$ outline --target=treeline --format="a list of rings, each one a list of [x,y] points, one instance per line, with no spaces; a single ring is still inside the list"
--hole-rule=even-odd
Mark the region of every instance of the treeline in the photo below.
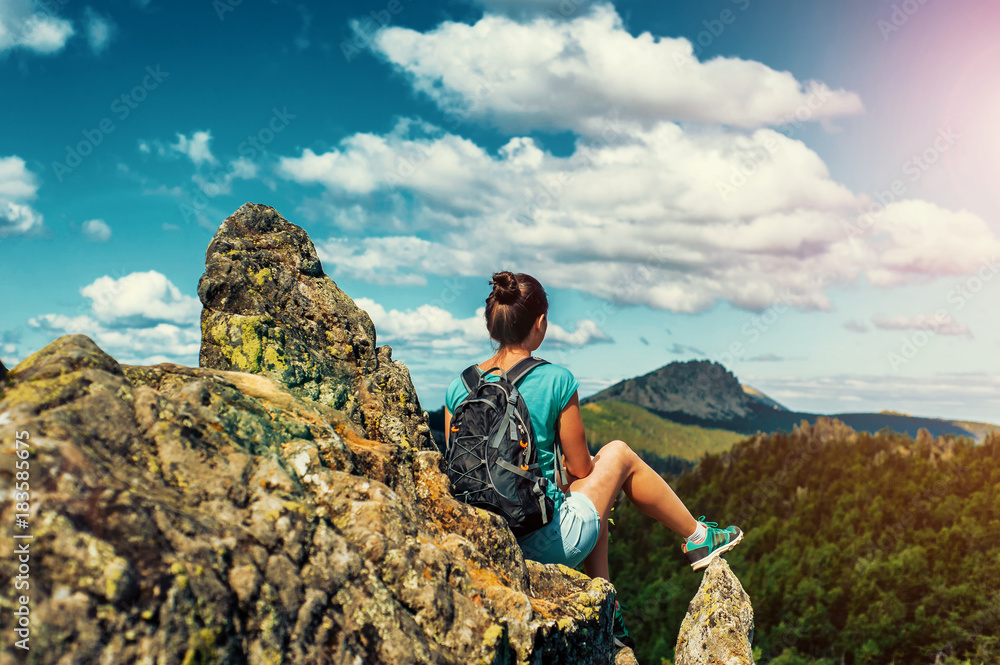
[[[758,662],[780,665],[985,664],[1000,663],[1000,435],[975,446],[969,439],[933,438],[924,431],[916,440],[893,432],[857,433],[841,424],[823,419],[791,433],[751,437],[726,453],[706,456],[695,469],[670,482],[692,511],[724,525],[737,524],[747,532],[742,544],[725,557],[751,597],[755,613],[755,649]],[[680,624],[702,577],[691,571],[680,550],[681,539],[622,501],[615,510],[611,547],[611,570],[629,627],[637,639],[640,663],[669,663]]]

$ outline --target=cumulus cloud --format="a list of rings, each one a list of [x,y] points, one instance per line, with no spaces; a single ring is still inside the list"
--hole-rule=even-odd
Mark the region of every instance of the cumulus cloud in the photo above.
[[[255,163],[243,157],[229,161],[228,168],[224,171],[212,173],[207,177],[199,173],[193,174],[192,179],[205,194],[211,197],[231,194],[233,181],[237,179],[252,179],[257,177],[259,169]]]
[[[117,279],[105,275],[80,289],[80,293],[91,301],[90,310],[94,320],[103,325],[134,328],[155,327],[161,323],[188,324],[198,320],[201,308],[200,301],[195,297],[185,295],[163,275],[156,271],[130,273]]]
[[[92,219],[84,222],[82,226],[82,233],[89,239],[98,242],[107,242],[111,237],[112,231],[109,225],[103,219]]]
[[[196,366],[200,347],[201,333],[198,323],[200,304],[197,298],[184,295],[163,275],[155,271],[132,273],[117,279],[105,275],[79,290],[90,301],[89,312],[72,316],[55,313],[39,315],[28,320],[28,325],[41,332],[55,335],[83,334],[92,338],[97,344],[123,362],[140,363],[176,362]]]
[[[204,163],[215,164],[217,161],[210,149],[209,144],[212,138],[210,131],[195,131],[189,139],[185,134],[177,133],[178,140],[176,144],[171,144],[170,148],[189,157],[195,165],[199,167]]]
[[[101,15],[88,6],[85,11],[86,29],[86,36],[89,45],[93,53],[100,53],[104,51],[110,43],[115,27],[110,18]]]
[[[38,0],[0,0],[0,53],[17,48],[33,51],[40,54],[53,54],[63,49],[67,40],[75,33],[71,23],[48,12]]]
[[[850,331],[860,333],[864,333],[868,332],[868,327],[864,323],[851,319],[844,324],[844,328]]]
[[[864,279],[884,287],[977,271],[987,257],[1000,253],[1000,242],[981,218],[919,201],[897,201],[877,214],[874,223],[860,224],[859,212],[870,209],[872,201],[834,180],[822,159],[804,143],[765,125],[782,123],[788,113],[807,108],[806,119],[821,120],[862,109],[856,95],[804,82],[755,62],[718,58],[702,64],[692,57],[688,41],[629,34],[612,8],[601,6],[563,22],[540,16],[520,22],[490,13],[473,25],[446,22],[425,34],[397,27],[381,30],[376,40],[380,52],[455,118],[483,120],[531,128],[569,129],[579,135],[570,154],[553,154],[528,136],[514,134],[498,151],[417,119],[403,119],[386,134],[356,133],[325,150],[308,149],[278,161],[279,176],[322,191],[303,205],[304,216],[333,223],[338,234],[316,248],[333,273],[378,284],[420,285],[428,274],[473,276],[509,265],[538,276],[549,287],[574,289],[615,302],[689,313],[704,311],[721,301],[759,312],[778,301],[802,309],[831,309],[829,289]]]
[[[743,133],[686,130],[670,122],[648,129],[622,125],[619,141],[578,141],[574,154],[559,157],[541,149],[530,137],[514,137],[494,155],[468,139],[414,122],[404,122],[387,135],[354,134],[329,151],[279,159],[279,175],[301,183],[322,185],[326,192],[318,214],[343,230],[340,238],[319,245],[321,256],[341,273],[376,283],[420,284],[424,273],[474,275],[484,273],[481,247],[491,247],[490,260],[532,272],[554,287],[579,289],[607,299],[685,312],[703,311],[719,300],[759,312],[779,298],[801,308],[828,308],[827,287],[854,281],[867,269],[889,275],[913,268],[895,253],[906,234],[876,235],[859,240],[843,230],[867,201],[831,179],[824,162],[803,144],[769,128]],[[746,174],[746,185],[721,193],[719,183],[741,182],[733,174]],[[931,246],[922,246],[932,270],[943,262]],[[911,229],[950,221],[930,218],[900,225]]]
[[[383,306],[368,298],[358,298],[355,302],[368,313],[376,327],[379,342],[390,342],[410,349],[451,354],[475,354],[488,347],[489,339],[484,317],[485,308],[478,308],[474,316],[460,320],[443,308],[427,304],[403,311],[394,309],[386,310]],[[577,321],[575,330],[569,331],[557,324],[549,323],[544,344],[557,347],[578,347],[612,340],[591,320]]]
[[[29,319],[28,324],[39,331],[56,335],[83,334],[92,338],[99,346],[113,355],[121,362],[145,364],[164,362],[173,362],[197,366],[201,335],[199,327],[195,325],[184,326],[162,323],[149,327],[110,328],[88,314],[71,317],[59,314],[46,314]]]
[[[28,170],[23,159],[15,155],[7,157],[0,157],[0,237],[38,232],[43,228],[43,216],[29,204],[37,198],[38,180],[36,174]]]
[[[922,200],[908,200],[890,204],[877,216],[873,217],[874,225],[871,230],[871,241],[885,246],[879,266],[868,272],[869,281],[880,286],[895,286],[925,279],[929,275],[962,275],[971,273],[1000,256],[1000,241],[983,219],[967,210],[955,212]]]
[[[877,317],[874,321],[875,327],[882,330],[923,330],[943,335],[954,336],[965,336],[972,337],[972,333],[968,326],[957,322],[949,315],[943,312],[938,315],[922,314],[910,316]]]
[[[776,71],[760,63],[736,58],[715,58],[706,62],[699,61],[688,39],[655,36],[647,32],[633,37],[612,6],[600,5],[567,21],[542,15],[524,23],[502,15],[488,14],[473,25],[448,21],[425,33],[402,27],[389,27],[377,32],[372,49],[408,77],[415,89],[431,98],[441,109],[459,121],[469,118],[488,121],[507,129],[569,129],[590,135],[603,132],[604,118],[615,110],[624,119],[648,126],[663,121],[687,121],[745,127],[786,124],[800,119],[821,120],[862,112],[863,106],[856,93],[831,89],[820,81],[799,82],[791,73]],[[529,7],[542,3],[505,1],[496,4]]]

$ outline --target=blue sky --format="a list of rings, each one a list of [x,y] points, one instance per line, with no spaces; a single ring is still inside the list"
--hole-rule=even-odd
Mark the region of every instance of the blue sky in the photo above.
[[[198,362],[197,288],[206,246],[221,221],[247,200],[271,205],[310,233],[331,276],[374,317],[381,341],[409,366],[424,408],[438,408],[450,377],[490,352],[479,314],[493,270],[508,268],[536,274],[550,291],[552,331],[538,354],[571,367],[586,394],[676,360],[711,358],[791,408],[824,412],[894,410],[931,416],[1000,421],[1000,195],[992,180],[1000,167],[998,6],[983,0],[813,3],[755,0],[593,2],[581,0],[371,1],[332,3],[125,0],[87,3],[76,0],[0,0],[0,256],[0,357],[9,367],[61,334],[82,331],[123,362]]]

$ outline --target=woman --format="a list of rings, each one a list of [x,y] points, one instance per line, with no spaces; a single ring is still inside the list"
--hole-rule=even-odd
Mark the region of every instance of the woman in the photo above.
[[[695,520],[667,483],[622,441],[612,441],[601,448],[597,455],[591,456],[586,442],[575,378],[569,370],[551,363],[534,369],[517,385],[530,414],[538,452],[538,465],[549,482],[546,490],[555,505],[555,517],[548,525],[519,539],[525,557],[545,563],[560,563],[574,568],[582,562],[588,576],[609,579],[607,519],[621,489],[640,510],[687,539],[681,547],[696,571],[736,545],[743,538],[739,527],[717,528],[716,524]],[[493,290],[486,300],[485,320],[491,337],[500,345],[495,355],[477,366],[483,371],[497,366],[505,371],[534,352],[542,344],[547,328],[548,299],[540,283],[530,275],[500,272],[493,275]],[[468,393],[460,377],[455,379],[447,389],[444,430],[448,433],[453,412]],[[561,487],[554,476],[554,442],[558,431],[569,482]],[[633,646],[616,603],[615,632],[616,642]]]

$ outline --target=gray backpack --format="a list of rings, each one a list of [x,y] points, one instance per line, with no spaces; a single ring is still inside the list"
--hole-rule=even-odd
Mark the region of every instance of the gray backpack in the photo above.
[[[528,409],[516,386],[533,369],[548,362],[538,358],[530,357],[520,361],[507,372],[496,366],[480,374],[476,364],[463,371],[462,380],[470,394],[456,407],[447,436],[446,472],[451,482],[453,496],[458,500],[499,514],[505,518],[516,537],[521,537],[549,523],[553,517],[554,501],[544,492],[549,482],[540,472],[534,434]],[[556,478],[565,483],[560,447],[557,440],[555,446]],[[487,380],[488,375],[499,371],[499,381]]]

